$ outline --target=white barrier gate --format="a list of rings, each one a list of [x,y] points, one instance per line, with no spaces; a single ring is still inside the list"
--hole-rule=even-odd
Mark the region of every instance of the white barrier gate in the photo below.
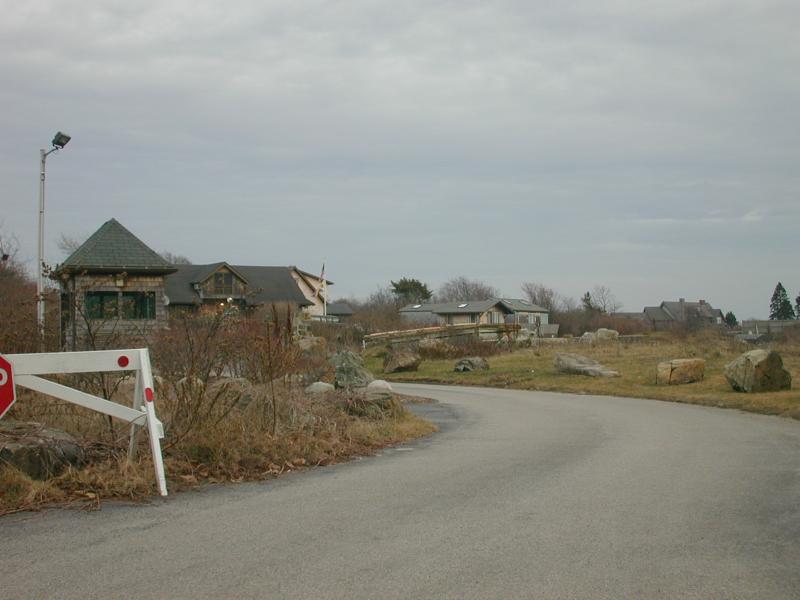
[[[157,482],[160,495],[167,496],[167,489],[160,441],[164,436],[163,426],[156,416],[154,405],[154,386],[148,349],[140,349],[3,355],[13,366],[14,384],[81,406],[106,414],[131,424],[131,436],[129,450],[130,459],[135,455],[137,432],[143,426],[147,426]],[[113,372],[118,371],[136,371],[133,406],[129,407],[41,378],[36,375],[99,372]]]

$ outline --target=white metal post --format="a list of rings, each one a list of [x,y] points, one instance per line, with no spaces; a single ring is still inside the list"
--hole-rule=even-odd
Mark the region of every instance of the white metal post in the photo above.
[[[44,218],[45,196],[45,174],[46,158],[49,153],[40,148],[40,171],[39,194],[38,237],[37,283],[37,320],[39,336],[39,343],[40,351],[44,351],[45,322],[44,324],[45,313],[43,271],[44,267]]]

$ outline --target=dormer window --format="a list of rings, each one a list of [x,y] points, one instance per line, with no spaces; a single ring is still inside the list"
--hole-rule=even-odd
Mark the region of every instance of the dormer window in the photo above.
[[[214,285],[213,287],[215,295],[233,295],[233,275],[231,272],[218,272],[214,274]]]

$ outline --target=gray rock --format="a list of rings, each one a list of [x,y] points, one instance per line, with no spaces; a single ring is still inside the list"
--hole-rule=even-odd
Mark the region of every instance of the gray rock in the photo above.
[[[619,332],[615,330],[611,329],[603,328],[598,328],[595,333],[595,337],[597,341],[613,341],[619,339]]]
[[[310,336],[301,338],[297,342],[297,346],[300,351],[303,352],[313,353],[324,352],[326,347],[327,341],[321,337]]]
[[[421,356],[416,352],[408,348],[389,348],[383,362],[383,372],[388,373],[416,371],[422,360]]]
[[[594,377],[618,377],[619,373],[609,369],[600,363],[592,359],[577,354],[569,353],[556,353],[554,360],[554,366],[557,371],[563,373],[584,375]]]
[[[366,390],[366,399],[371,402],[375,403],[382,408],[387,408],[394,397],[394,393],[390,384],[384,380],[374,380],[367,385]]]
[[[350,351],[341,351],[333,355],[330,360],[335,369],[335,387],[345,389],[366,387],[375,378],[368,370],[363,367],[363,362],[360,356]]]
[[[482,357],[468,357],[460,359],[455,365],[454,371],[459,372],[468,372],[476,370],[485,370],[490,368],[487,360]]]
[[[251,404],[256,393],[251,382],[244,378],[219,377],[207,386],[206,398],[214,399],[221,404],[241,410],[244,410]]]
[[[381,391],[391,393],[393,393],[393,389],[390,383],[384,380],[374,380],[367,385],[367,391]]]
[[[335,391],[335,386],[331,384],[324,382],[317,381],[311,384],[305,388],[305,392],[311,394],[324,394]]]
[[[660,385],[676,385],[692,383],[703,380],[706,362],[702,359],[693,358],[691,359],[675,359],[659,363],[657,367],[657,374],[656,383]]]
[[[725,366],[724,376],[733,389],[740,392],[764,392],[791,389],[792,378],[790,373],[783,366],[782,358],[777,352],[758,349],[744,353]]]
[[[32,478],[41,480],[60,474],[69,466],[79,467],[85,462],[85,453],[72,436],[61,430],[45,427],[38,423],[28,422],[0,421],[0,462],[7,462]]]

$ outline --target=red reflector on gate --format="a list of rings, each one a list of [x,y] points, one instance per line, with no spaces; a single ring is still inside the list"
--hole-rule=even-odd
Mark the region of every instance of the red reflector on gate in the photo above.
[[[150,402],[154,401],[154,393],[152,389],[148,387],[149,388],[145,388],[145,399]]]
[[[117,362],[119,366],[123,368],[128,366],[129,365],[129,361],[128,357],[123,355],[119,357]]]

